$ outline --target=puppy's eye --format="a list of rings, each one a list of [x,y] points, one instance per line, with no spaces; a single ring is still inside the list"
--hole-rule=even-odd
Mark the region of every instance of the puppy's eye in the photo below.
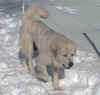
[[[74,54],[71,54],[71,56],[74,56]]]
[[[62,56],[66,57],[69,55],[65,54]]]

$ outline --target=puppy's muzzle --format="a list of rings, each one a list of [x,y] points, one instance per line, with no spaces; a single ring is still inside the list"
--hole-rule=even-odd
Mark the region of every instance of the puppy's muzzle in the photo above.
[[[63,64],[63,65],[65,69],[69,69],[73,66],[73,62],[69,62],[68,65]]]
[[[69,64],[69,68],[71,68],[73,66],[73,62],[70,62]]]

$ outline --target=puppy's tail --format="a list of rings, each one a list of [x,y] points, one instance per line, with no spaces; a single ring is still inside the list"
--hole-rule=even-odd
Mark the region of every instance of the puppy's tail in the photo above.
[[[48,13],[45,9],[41,8],[38,8],[34,7],[36,8],[33,7],[29,9],[28,10],[24,15],[23,20],[26,19],[36,20],[36,17],[35,19],[34,15],[39,14],[41,18],[45,18],[44,19],[48,18]]]

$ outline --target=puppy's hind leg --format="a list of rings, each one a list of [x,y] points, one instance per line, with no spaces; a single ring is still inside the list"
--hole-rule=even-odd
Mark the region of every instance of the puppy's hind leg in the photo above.
[[[22,63],[27,71],[28,68],[28,63],[27,65],[25,55],[24,52],[23,54],[21,50],[19,54],[20,61],[21,65]]]
[[[33,41],[31,39],[28,44],[27,51],[27,63],[29,67],[29,69],[33,76],[34,74],[35,76],[35,72],[33,67],[32,58],[34,50],[33,45]]]
[[[23,44],[20,44],[20,48],[19,55],[20,62],[23,66],[24,64],[24,66],[27,71],[28,67],[26,55],[26,51],[27,51],[24,46],[24,42]]]
[[[28,64],[26,62],[26,58],[22,58],[21,60],[20,58],[20,63],[23,64],[26,70],[28,69]]]
[[[30,45],[29,47],[25,48],[21,48],[20,51],[19,56],[21,65],[22,63],[27,71],[27,68],[33,75],[34,73],[32,61],[32,56],[34,49],[33,51]]]

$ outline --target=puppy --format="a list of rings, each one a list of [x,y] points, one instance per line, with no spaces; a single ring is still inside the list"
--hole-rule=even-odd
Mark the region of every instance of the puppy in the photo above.
[[[47,70],[47,66],[50,65],[52,66],[53,70],[52,84],[54,89],[58,90],[62,89],[59,86],[59,75],[58,77],[59,69],[61,68],[66,69],[70,69],[73,65],[73,57],[76,53],[76,44],[70,39],[61,34],[56,32],[50,28],[44,23],[42,21],[38,20],[34,17],[34,15],[39,14],[41,15],[39,16],[45,19],[48,18],[48,12],[46,10],[39,8],[30,8],[25,14],[23,17],[22,21],[22,25],[20,31],[19,44],[20,48],[21,62],[22,63],[24,64],[26,68],[28,67],[32,74],[35,75],[36,75],[36,77],[44,81],[48,81],[48,79],[49,75]],[[33,68],[32,61],[32,56],[35,50],[37,47],[39,54],[40,55],[35,58],[36,64],[35,68]]]

